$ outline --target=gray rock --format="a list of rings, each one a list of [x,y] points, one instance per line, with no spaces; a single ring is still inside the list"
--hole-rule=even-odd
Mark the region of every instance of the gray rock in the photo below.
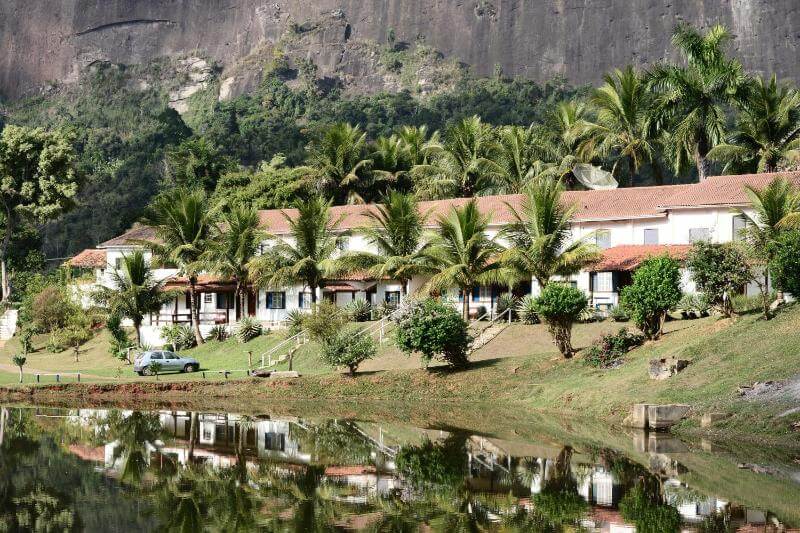
[[[297,371],[273,371],[270,377],[274,379],[278,378],[296,378],[301,376]]]
[[[649,405],[647,410],[648,428],[655,430],[663,430],[668,429],[682,419],[690,409],[690,405],[676,404],[667,404],[665,405]]]
[[[687,367],[690,363],[688,360],[680,359],[673,357],[650,360],[649,373],[650,378],[656,380],[663,380],[673,376]]]

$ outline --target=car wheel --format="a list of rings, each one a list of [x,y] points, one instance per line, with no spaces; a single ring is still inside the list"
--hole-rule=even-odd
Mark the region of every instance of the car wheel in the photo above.
[[[143,371],[137,371],[136,373],[140,376],[143,376],[144,375]]]
[[[196,365],[192,364],[187,364],[186,366],[185,364],[184,371],[186,373],[191,373],[196,371],[197,370]]]
[[[150,367],[146,367],[144,368],[143,368],[140,374],[145,376],[149,376],[152,375],[152,371],[151,371]]]

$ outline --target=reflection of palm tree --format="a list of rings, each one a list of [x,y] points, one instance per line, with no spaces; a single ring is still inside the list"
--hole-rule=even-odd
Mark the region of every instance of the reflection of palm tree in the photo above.
[[[175,476],[164,480],[159,486],[154,495],[156,503],[156,509],[162,521],[162,527],[164,531],[185,533],[203,530],[208,510],[208,497],[209,488],[205,482],[202,470],[190,467],[181,471]]]
[[[149,464],[149,454],[155,442],[161,438],[163,431],[158,415],[154,413],[148,413],[134,412],[125,417],[120,412],[113,412],[109,418],[109,425],[110,437],[117,442],[113,455],[114,463],[122,457],[124,462],[121,476],[123,480],[136,484],[140,482],[145,471]]]

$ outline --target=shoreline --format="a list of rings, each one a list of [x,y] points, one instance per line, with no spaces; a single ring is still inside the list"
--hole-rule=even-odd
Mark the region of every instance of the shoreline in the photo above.
[[[370,377],[348,378],[343,376],[335,380],[303,377],[278,380],[232,380],[224,382],[205,382],[91,383],[75,383],[13,387],[0,387],[0,402],[38,407],[65,408],[87,407],[150,410],[166,409],[181,410],[224,411],[242,413],[268,413],[272,416],[284,416],[356,418],[408,422],[423,426],[483,426],[489,423],[489,432],[498,426],[517,434],[516,424],[528,425],[532,422],[570,431],[575,427],[591,426],[604,427],[606,431],[626,433],[642,431],[622,426],[623,413],[604,414],[564,406],[559,409],[536,407],[521,399],[490,399],[477,395],[462,394],[443,396],[439,390],[424,387],[410,389],[405,397],[399,396],[393,387],[371,387],[369,394],[354,394],[352,388]],[[767,409],[755,409],[741,417],[733,416],[726,424],[700,428],[698,413],[693,412],[669,432],[677,437],[693,441],[709,441],[720,444],[740,442],[755,446],[773,447],[800,453],[800,444],[795,434],[775,435],[751,424],[754,419],[773,416]],[[326,388],[324,395],[313,391],[314,382]],[[497,417],[486,417],[485,412],[499,413]],[[330,381],[341,383],[340,387],[330,387]]]

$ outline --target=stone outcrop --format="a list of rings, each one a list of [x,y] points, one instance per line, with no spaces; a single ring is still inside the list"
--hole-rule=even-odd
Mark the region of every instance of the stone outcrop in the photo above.
[[[663,380],[671,377],[686,368],[690,363],[688,360],[680,359],[673,357],[667,357],[669,358],[655,359],[651,360],[649,364],[649,375],[651,379],[658,380]]]
[[[598,82],[606,70],[629,63],[645,65],[673,53],[668,40],[675,24],[685,20],[701,27],[723,22],[737,36],[732,47],[748,69],[761,73],[774,72],[781,78],[798,79],[800,64],[797,60],[800,5],[794,0],[683,0],[667,3],[650,0],[590,2],[571,0],[372,0],[211,0],[200,2],[189,0],[4,0],[0,5],[0,95],[13,99],[52,82],[74,82],[84,69],[98,63],[136,64],[162,57],[208,57],[225,71],[239,69],[230,75],[222,74],[227,96],[248,88],[264,63],[247,59],[289,35],[318,69],[319,78],[363,83],[374,90],[390,89],[397,79],[373,69],[381,49],[390,39],[402,46],[426,45],[470,66],[478,75],[489,76],[499,66],[506,75],[546,81],[560,75],[575,83]],[[418,80],[430,85],[429,74],[422,74]]]

